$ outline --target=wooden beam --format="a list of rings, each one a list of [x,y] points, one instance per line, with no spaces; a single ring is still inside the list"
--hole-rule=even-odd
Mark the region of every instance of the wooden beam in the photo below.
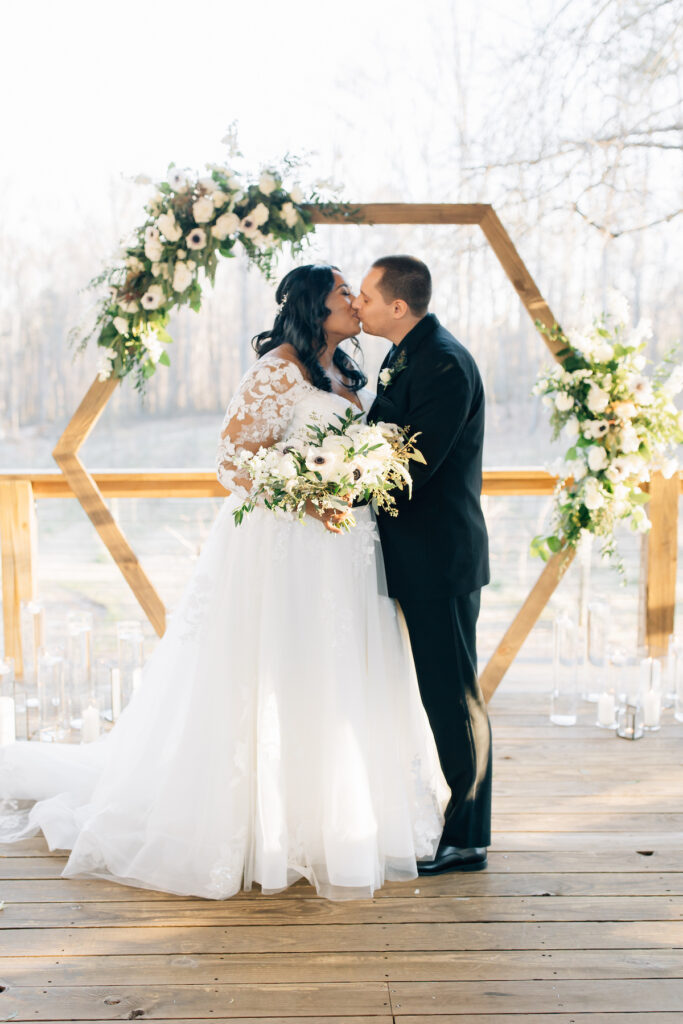
[[[90,475],[104,498],[122,498],[209,497],[224,498],[228,492],[218,481],[214,470],[179,469],[175,470],[93,470]],[[482,494],[492,495],[539,496],[552,495],[558,479],[544,470],[532,468],[510,469],[483,470]],[[0,481],[26,481],[32,485],[34,498],[39,499],[76,497],[62,472],[23,471],[19,472],[0,473]]]
[[[552,328],[557,321],[520,256],[509,235],[493,208],[489,206],[481,220],[480,226],[500,263],[533,321],[540,320],[548,329]],[[558,359],[558,354],[562,346],[545,335],[541,336],[554,358]]]
[[[328,213],[319,207],[310,205],[305,207],[311,214],[313,223],[317,225],[330,225],[353,224],[354,220],[349,220],[349,215],[358,214],[358,223],[369,226],[382,224],[457,225],[475,225],[480,223],[485,215],[491,208],[489,204],[441,204],[419,203],[368,203],[354,204],[348,203]]]
[[[20,608],[21,602],[36,598],[37,534],[32,486],[28,481],[0,481],[0,539],[2,547],[2,585],[4,644],[5,656],[14,658],[16,674],[20,678],[23,674]]]
[[[139,603],[158,635],[162,636],[165,630],[165,608],[158,593],[144,572],[135,554],[111,514],[97,485],[77,456],[78,451],[100,417],[119,381],[116,377],[103,381],[95,380],[57,443],[53,455],[74,495],[79,501],[125,578]]]
[[[674,632],[674,617],[676,597],[677,558],[678,542],[678,506],[680,487],[676,476],[665,480],[659,472],[651,476],[650,488],[649,516],[652,526],[646,539],[644,565],[646,575],[645,592],[645,615],[646,641],[651,656],[658,657],[667,654],[670,635]]]
[[[572,548],[566,548],[551,557],[518,613],[502,639],[480,677],[480,683],[485,699],[489,701],[556,588],[574,557],[576,551]]]

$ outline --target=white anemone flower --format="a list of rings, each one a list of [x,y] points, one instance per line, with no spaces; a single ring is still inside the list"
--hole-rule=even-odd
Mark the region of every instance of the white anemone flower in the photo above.
[[[188,248],[194,250],[198,250],[203,249],[206,245],[207,239],[206,232],[200,228],[195,228],[186,236],[186,240]]]
[[[163,303],[165,298],[163,288],[159,285],[151,285],[141,298],[141,304],[144,309],[150,310],[154,310],[160,307]]]
[[[168,183],[173,191],[177,192],[181,192],[186,190],[188,186],[188,181],[187,176],[184,171],[178,168],[170,168],[168,175]]]
[[[319,473],[323,482],[333,481],[338,482],[345,473],[345,468],[343,458],[333,452],[326,451],[318,447],[309,449],[306,458],[306,466],[309,471]]]

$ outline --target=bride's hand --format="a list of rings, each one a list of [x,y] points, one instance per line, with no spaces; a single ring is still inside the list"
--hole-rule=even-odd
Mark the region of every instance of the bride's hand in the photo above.
[[[321,521],[325,528],[329,531],[335,533],[342,533],[341,524],[347,516],[348,512],[335,510],[320,511],[310,500],[306,504],[306,513]],[[349,510],[350,512],[351,504],[349,501]]]

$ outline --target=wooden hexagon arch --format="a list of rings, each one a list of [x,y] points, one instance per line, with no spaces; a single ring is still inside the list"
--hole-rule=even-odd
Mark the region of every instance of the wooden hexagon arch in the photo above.
[[[75,496],[92,522],[158,635],[162,636],[165,630],[165,608],[157,592],[110,512],[96,483],[79,458],[78,452],[97,422],[111,396],[120,382],[119,377],[103,381],[95,380],[61,436],[52,454]],[[369,225],[387,224],[438,225],[478,225],[481,229],[533,321],[537,320],[550,329],[556,320],[493,208],[490,204],[348,204],[347,210],[357,212],[361,223]],[[556,587],[574,555],[573,548],[564,548],[550,559],[480,677],[481,686],[489,700]],[[314,224],[339,224],[358,223],[357,219],[350,220],[343,210],[331,215],[318,207],[309,207]],[[541,336],[556,360],[560,346],[546,335]]]

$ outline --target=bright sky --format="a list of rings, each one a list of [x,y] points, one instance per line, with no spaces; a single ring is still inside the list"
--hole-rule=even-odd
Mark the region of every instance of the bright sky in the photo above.
[[[0,186],[15,225],[78,230],[79,219],[112,205],[111,178],[145,172],[155,177],[164,173],[168,162],[195,167],[226,157],[220,141],[231,121],[238,121],[241,149],[254,166],[286,152],[313,152],[312,177],[333,177],[346,185],[346,198],[368,201],[396,188],[398,161],[403,199],[446,199],[454,196],[431,196],[411,163],[411,137],[428,127],[427,149],[439,154],[455,120],[466,113],[450,104],[454,45],[453,13],[465,54],[477,54],[471,66],[460,70],[472,84],[469,117],[476,119],[493,54],[514,47],[528,33],[528,4],[539,14],[553,0],[527,0],[511,8],[507,0],[428,0],[399,6],[394,0],[347,0],[343,3],[295,0],[287,4],[270,0],[247,4],[218,0],[190,3],[173,0],[121,0],[107,5],[83,0],[37,0],[6,5],[2,25],[5,47],[0,75],[5,162],[0,171]]]

